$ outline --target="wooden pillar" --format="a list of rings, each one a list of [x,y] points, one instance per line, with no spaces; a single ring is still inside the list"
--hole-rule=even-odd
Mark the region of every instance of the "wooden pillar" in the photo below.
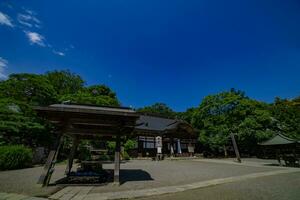
[[[180,139],[177,139],[177,152],[178,154],[182,154],[181,143]]]
[[[234,134],[232,133],[230,134],[232,141],[236,156],[238,162],[241,163],[241,159],[237,144],[235,138]]]
[[[55,165],[60,148],[63,142],[63,135],[61,134],[60,133],[55,142],[55,143],[49,153],[46,163],[45,163],[43,171],[40,177],[39,176],[38,184],[42,184],[42,186],[48,186],[53,172],[54,170]]]
[[[117,136],[116,139],[115,155],[115,161],[114,165],[115,163],[114,172],[114,182],[115,184],[119,184],[120,180],[120,153],[120,147],[121,145],[120,140],[120,136]]]
[[[68,175],[71,171],[73,164],[74,157],[77,150],[78,145],[79,143],[79,139],[75,136],[71,139],[73,140],[72,142],[72,146],[69,156],[68,162],[66,167],[65,174]]]
[[[170,138],[170,156],[173,157],[174,155],[174,149],[173,142],[173,138]]]

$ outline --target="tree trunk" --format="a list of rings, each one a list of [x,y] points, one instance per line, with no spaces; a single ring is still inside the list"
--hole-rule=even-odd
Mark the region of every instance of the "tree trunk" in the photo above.
[[[224,153],[225,158],[229,157],[228,156],[228,154],[227,150],[226,145],[223,145]]]

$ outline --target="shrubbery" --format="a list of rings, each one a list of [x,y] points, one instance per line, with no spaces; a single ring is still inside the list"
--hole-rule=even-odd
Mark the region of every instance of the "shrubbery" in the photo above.
[[[32,159],[33,155],[31,149],[28,148],[23,146],[18,145],[15,145],[11,146],[1,146],[0,149],[0,170],[6,170],[19,169],[29,167],[32,165]]]

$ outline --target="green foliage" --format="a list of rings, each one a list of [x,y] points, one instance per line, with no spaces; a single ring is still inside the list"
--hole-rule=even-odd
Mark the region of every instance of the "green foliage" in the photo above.
[[[137,145],[137,141],[135,140],[128,139],[125,143],[124,146],[125,151],[132,150],[130,149],[135,149],[136,145]]]
[[[1,146],[0,149],[0,170],[6,170],[19,169],[27,167],[30,167],[32,164],[32,153],[31,149],[27,148],[23,146],[13,145],[15,146]]]
[[[78,159],[82,161],[87,160],[91,160],[92,156],[89,148],[88,147],[89,142],[85,140],[84,140],[80,142],[78,148],[78,153],[79,151],[78,158]]]
[[[278,124],[278,130],[288,136],[293,138],[300,139],[300,108],[298,102],[300,101],[297,99],[291,101],[284,99],[276,98],[274,104],[272,104],[271,109],[272,114]]]
[[[193,116],[196,110],[196,108],[190,108],[188,109],[184,112],[180,112],[176,114],[176,116],[177,118],[185,121],[189,123],[191,123],[193,118]]]
[[[70,101],[73,103],[90,104],[106,106],[117,106],[120,104],[119,103],[114,92],[113,92],[107,87],[103,85],[99,85],[97,86],[93,86],[85,88],[78,92],[74,94],[67,94],[60,97],[60,101]]]
[[[84,82],[84,80],[78,75],[69,71],[70,70],[60,70],[62,71],[54,70],[56,71],[51,71],[46,73],[45,76],[53,87],[57,93],[59,95],[72,94],[76,93],[83,88]]]
[[[124,160],[130,160],[130,157],[128,153],[126,152],[128,151],[124,151],[123,155],[122,156]]]
[[[172,118],[176,116],[176,113],[170,108],[165,104],[163,103],[156,103],[150,106],[147,106],[143,108],[140,108],[136,111],[147,114],[156,114],[164,117],[168,117]]]
[[[116,94],[108,87],[104,85],[93,85],[91,86],[90,86],[84,89],[84,91],[89,93],[95,97],[98,96],[107,96],[113,99],[117,99]]]
[[[110,152],[114,152],[115,151],[116,143],[117,142],[112,141],[108,141],[107,143],[107,147],[109,151]]]
[[[0,82],[0,98],[11,98],[20,101],[25,102],[31,105],[48,105],[57,101],[57,97],[56,92],[53,87],[45,77],[41,75],[31,74],[11,74],[8,80]]]
[[[39,144],[43,144],[43,141],[49,141],[48,133],[44,133],[46,129],[44,123],[37,119],[32,109],[28,104],[11,99],[5,98],[1,98],[0,101],[0,144],[4,145],[5,144],[23,144],[31,146],[36,146],[38,142]]]
[[[254,150],[257,143],[262,141],[268,138],[274,134],[273,128],[274,124],[271,114],[268,110],[268,105],[251,99],[245,96],[244,92],[233,90],[227,92],[223,92],[219,94],[207,96],[196,110],[192,116],[192,123],[196,128],[200,130],[200,134],[199,138],[201,143],[213,150],[217,150],[230,143],[229,137],[230,133],[236,133],[240,147],[245,151],[250,152]]]

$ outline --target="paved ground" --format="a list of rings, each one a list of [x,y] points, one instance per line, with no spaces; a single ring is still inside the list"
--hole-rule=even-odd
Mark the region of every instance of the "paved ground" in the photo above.
[[[278,170],[278,168],[266,167],[260,167],[232,165],[232,160],[228,161],[231,164],[224,163],[202,162],[196,162],[191,160],[177,161],[165,161],[159,162],[147,160],[140,160],[136,161],[132,161],[121,165],[121,178],[122,182],[120,186],[116,187],[111,185],[94,187],[90,192],[91,193],[109,192],[136,189],[134,190],[166,186],[180,185],[190,183],[209,180],[218,178],[222,178],[247,174],[252,173],[269,171],[274,170]],[[104,168],[109,169],[113,169],[113,165],[109,164],[110,165],[104,165]]]
[[[89,194],[91,197],[96,196],[100,197],[104,193],[109,195],[116,194],[120,194],[126,191],[147,191],[151,193],[151,189],[156,188],[165,188],[165,191],[172,190],[178,186],[189,185],[184,189],[198,188],[199,184],[211,184],[211,180],[218,179],[226,182],[231,180],[231,177],[241,177],[253,174],[269,173],[273,173],[279,170],[284,171],[288,169],[266,165],[264,161],[250,159],[241,164],[235,163],[231,160],[224,160],[205,159],[201,160],[167,161],[158,162],[147,160],[137,160],[128,162],[121,165],[121,178],[122,182],[120,186],[116,186],[109,184],[104,186],[82,187],[67,187],[57,193],[56,198],[70,199],[78,193],[83,194]],[[36,167],[27,169],[0,172],[0,192],[12,193],[16,193],[33,196],[48,196],[61,188],[55,186],[43,188],[37,186],[36,182],[42,170],[42,167]],[[63,177],[65,165],[57,165],[56,170],[53,176],[53,181],[57,180]],[[105,164],[104,168],[109,169],[113,169],[113,164]],[[198,183],[194,187],[192,183]],[[273,163],[268,160],[267,163]],[[183,192],[182,188],[178,190]]]
[[[16,193],[21,194],[32,196],[47,196],[55,192],[61,188],[56,186],[46,187],[42,188],[36,184],[38,179],[41,174],[43,167],[33,167],[35,168],[30,168],[18,170],[2,171],[0,171],[0,192],[12,193]],[[54,181],[62,177],[64,173],[65,165],[61,165],[59,163],[56,167],[56,171],[53,175],[53,179],[52,180]]]
[[[179,200],[183,199],[196,200],[248,200],[258,199],[265,200],[300,200],[300,173],[290,173],[288,174],[284,174],[264,177],[242,181],[224,184],[210,187],[192,190],[171,194],[157,196],[153,196],[145,198],[139,198],[136,200]]]

